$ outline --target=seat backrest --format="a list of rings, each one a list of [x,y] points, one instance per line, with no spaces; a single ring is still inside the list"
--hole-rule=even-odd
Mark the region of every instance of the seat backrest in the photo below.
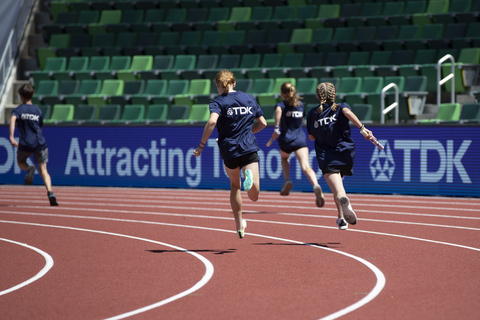
[[[246,34],[246,30],[230,30],[225,32],[225,36],[223,39],[223,44],[226,45],[241,45],[245,43]]]
[[[427,8],[425,12],[425,13],[430,14],[439,14],[448,13],[449,7],[449,0],[437,0],[433,1],[429,1]],[[456,1],[451,1],[454,2]]]
[[[377,28],[372,26],[359,26],[361,27],[357,27],[355,32],[354,39],[352,40],[361,42],[364,41],[372,41],[375,39]]]
[[[401,1],[402,2],[393,2],[389,1],[391,2],[386,2],[383,11],[383,16],[388,16],[399,15],[403,14],[405,6],[405,2]]]
[[[444,24],[427,24],[423,26],[422,34],[421,38],[424,39],[439,39],[443,37],[444,28]]]
[[[341,10],[340,17],[353,17],[360,16],[362,3],[347,3],[342,5]]]
[[[70,47],[71,37],[71,35],[69,34],[54,34],[50,36],[49,47],[52,48],[66,48]]]
[[[275,105],[262,105],[261,107],[263,114],[264,118],[267,120],[269,120],[274,119],[276,107]]]
[[[415,56],[415,51],[413,50],[398,50],[393,52],[391,62],[392,65],[408,65],[413,63]]]
[[[190,22],[195,22],[204,21],[207,19],[208,13],[208,8],[189,8],[187,12],[187,15],[185,21]]]
[[[143,80],[126,80],[128,81],[124,81],[124,86],[123,95],[143,94],[145,87],[145,81]]]
[[[186,45],[184,46],[196,45],[200,44],[202,33],[199,31],[184,31],[183,33],[182,31],[180,38],[179,45]]]
[[[454,0],[456,1],[451,1],[450,4],[449,12],[453,13],[453,12],[457,13],[464,12],[469,12],[471,7],[471,0]]]
[[[124,108],[123,113],[121,117],[121,121],[122,120],[128,121],[126,120],[137,121],[144,120],[145,114],[145,106],[143,105],[125,105]]]
[[[108,70],[110,63],[110,56],[92,56],[90,59],[90,64],[89,62],[88,70],[94,71],[101,71]]]
[[[136,45],[137,39],[137,33],[135,32],[119,32],[117,36],[115,44],[115,46],[120,47],[132,47]]]
[[[265,43],[267,38],[267,31],[263,29],[258,29],[260,30],[253,29],[255,30],[248,30],[246,35],[245,42],[245,43],[252,44],[258,44]]]
[[[189,80],[170,80],[168,84],[168,89],[167,87],[166,95],[173,96],[171,95],[186,94],[188,93],[190,83]]]
[[[365,2],[362,7],[361,10],[360,16],[364,17],[379,16],[381,15],[382,11],[383,3],[379,2]]]
[[[208,55],[199,55],[198,58],[197,62],[196,69],[213,69],[217,67],[218,61],[218,55],[212,54]]]
[[[100,11],[93,11],[87,10],[83,10],[78,13],[78,18],[77,23],[83,25],[87,25],[91,23],[98,23],[100,15]]]
[[[211,22],[216,21],[228,20],[229,15],[230,11],[230,8],[226,7],[215,7],[210,9],[209,14],[207,20]]]
[[[293,19],[293,15],[295,11],[294,7],[290,6],[275,6],[274,8],[273,15],[271,20],[284,20]]]
[[[188,94],[195,95],[206,95],[210,93],[211,84],[211,80],[209,79],[194,79],[190,81],[190,86],[188,92]]]
[[[69,121],[73,120],[74,113],[74,109],[75,109],[74,105],[59,104],[55,104],[53,108],[52,114],[50,118],[50,120],[55,121]]]
[[[203,32],[203,36],[201,41],[201,45],[208,46],[218,45],[221,44],[223,37],[223,33],[222,31],[208,30]]]
[[[195,121],[200,121],[205,122],[203,121],[208,121],[210,116],[209,104],[193,104],[191,108],[191,109],[188,120]]]
[[[459,103],[446,103],[444,104],[440,104],[436,118],[436,120],[445,120],[458,121],[460,116],[461,106]]]
[[[371,55],[370,65],[389,65],[391,62],[392,55],[392,51],[373,51]]]
[[[64,80],[60,82],[57,94],[60,95],[68,95],[77,94],[79,90],[80,86],[80,81],[78,80]]]
[[[382,41],[389,40],[393,40],[397,38],[398,34],[399,27],[396,25],[392,25],[388,26],[379,26],[377,29],[376,38],[374,39]]]
[[[312,19],[316,17],[318,9],[318,5],[298,5],[297,8],[296,12],[295,19],[300,20]]]
[[[95,119],[98,112],[98,106],[96,105],[85,105],[81,104],[83,105],[78,105],[75,111],[74,117],[73,120],[93,120]]]
[[[418,13],[424,13],[426,9],[427,5],[427,1],[423,0],[421,1],[406,1],[406,3],[404,13],[406,15],[410,15]]]
[[[273,7],[269,6],[254,6],[252,9],[252,13],[250,19],[252,21],[256,21],[271,20],[271,19],[273,12]]]
[[[283,57],[284,56],[280,53],[267,53],[263,55],[263,58],[261,66],[263,68],[270,68],[279,67],[281,64]]]
[[[56,80],[41,80],[38,85],[36,89],[36,95],[56,95],[58,91],[59,86],[59,82]]]
[[[420,37],[422,29],[419,25],[401,25],[400,28],[399,33],[397,39],[400,40],[408,40],[421,38]]]
[[[240,65],[240,68],[256,68],[260,67],[262,56],[261,54],[246,54],[242,56],[242,57]]]
[[[50,105],[37,105],[37,107],[41,110],[42,114],[42,118],[45,120],[49,120],[51,116],[52,110],[52,106]]]
[[[421,92],[425,92],[427,87],[427,77],[425,76],[410,76],[406,78],[405,84],[404,91],[408,92],[413,91],[411,92],[417,91]]]
[[[111,47],[115,45],[115,39],[116,41],[115,34],[113,33],[102,33],[98,34],[95,34],[93,40],[92,47]]]
[[[464,63],[475,64],[479,64],[480,62],[480,48],[465,48],[460,51],[460,55],[458,61],[459,62]]]
[[[139,56],[134,56],[132,62],[130,69],[131,70],[151,70],[153,65],[153,56],[147,55],[137,55]]]
[[[354,37],[355,33],[355,28],[351,27],[340,27],[335,29],[335,32],[332,41],[335,42],[345,42],[352,41]]]
[[[122,17],[121,22],[127,24],[139,23],[143,22],[144,16],[144,10],[123,10],[123,14]]]
[[[436,63],[437,59],[436,60],[437,51],[434,49],[421,49],[416,51],[415,59],[414,60],[414,64],[431,64]]]
[[[341,8],[340,4],[321,4],[319,7],[317,18],[321,19],[336,18],[340,17]]]
[[[325,62],[325,65],[328,66],[336,66],[345,65],[347,61],[347,52],[328,52],[327,55]]]
[[[166,120],[168,111],[168,105],[164,104],[153,104],[148,106],[147,112],[145,116],[145,120],[157,120],[161,121]]]
[[[191,107],[192,106],[186,105],[171,105],[168,112],[167,116],[167,120],[177,120],[184,119],[184,120],[188,119]]]
[[[180,32],[161,32],[158,39],[158,43],[156,44],[163,46],[177,45],[179,43],[180,39]]]
[[[274,79],[263,79],[259,78],[254,80],[253,88],[251,93],[255,94],[266,93],[273,93],[274,83]]]
[[[43,71],[65,71],[67,66],[67,59],[64,57],[50,57],[46,59],[46,63]]]
[[[332,83],[335,87],[337,90],[337,92],[339,92],[338,90],[340,87],[341,82],[341,78],[337,77],[323,77],[319,79],[319,83],[323,83],[325,82]]]
[[[313,30],[312,35],[312,42],[315,43],[326,43],[332,40],[334,32],[334,28],[317,28]]]
[[[109,25],[110,24],[118,24],[121,22],[122,12],[121,10],[102,10],[101,13],[99,24]]]
[[[99,111],[98,116],[96,120],[119,120],[120,118],[121,106],[119,105],[101,105]]]
[[[80,88],[78,94],[82,95],[99,94],[101,90],[102,85],[102,81],[100,80],[83,80],[81,83]]]
[[[289,29],[272,29],[268,32],[267,37],[267,43],[269,43],[273,44],[277,43],[289,42],[290,40],[292,31]]]
[[[316,88],[318,84],[318,80],[315,78],[297,78],[296,81],[297,79],[296,91],[300,93],[314,93],[316,92]]]
[[[195,55],[177,55],[175,59],[175,61],[173,69],[176,70],[182,69],[183,70],[191,70],[195,68],[197,59]]]
[[[105,95],[111,95],[115,96],[120,95],[123,93],[124,85],[124,80],[118,80],[108,79],[103,81],[103,85],[100,94]]]
[[[235,90],[242,91],[242,92],[251,93],[252,91],[254,80],[252,79],[237,79],[236,81],[236,85]]]
[[[110,65],[109,70],[113,71],[116,70],[126,70],[130,69],[131,61],[131,57],[129,56],[112,56]]]
[[[305,54],[305,57],[303,67],[312,67],[319,66],[323,65],[325,56],[326,55],[322,52],[309,52]]]
[[[372,116],[373,106],[369,104],[353,104],[353,106],[351,106],[352,112],[356,115],[358,119],[362,122],[372,121]]]
[[[147,80],[146,87],[144,93],[144,94],[151,95],[165,95],[167,90],[167,80],[163,79],[149,79],[151,80]]]
[[[224,54],[220,56],[220,59],[218,65],[218,69],[227,69],[238,68],[238,67],[240,63],[240,55],[238,54]]]
[[[88,64],[88,57],[71,57],[68,66],[67,71],[82,71],[87,70]]]
[[[309,28],[304,28],[300,29],[294,29],[291,36],[290,43],[296,44],[303,43],[310,43],[312,40],[313,31]]]
[[[156,55],[154,59],[153,66],[152,64],[152,69],[156,70],[171,69],[173,68],[175,56],[173,55]]]
[[[303,53],[286,53],[284,56],[284,58],[281,66],[284,67],[288,67],[293,68],[300,67],[303,65],[304,55]]]
[[[370,57],[370,52],[366,51],[355,51],[350,53],[347,63],[347,65],[351,66],[355,66],[368,65]]]
[[[229,21],[246,21],[250,20],[252,12],[252,8],[250,7],[233,7],[230,14]]]
[[[461,111],[459,118],[461,120],[480,121],[480,103],[470,103],[468,104],[464,104]]]
[[[391,83],[395,83],[398,87],[399,93],[403,92],[404,91],[405,83],[405,77],[401,76],[390,76],[384,78],[384,86],[386,86],[390,84]],[[390,88],[387,92],[394,92],[395,90],[394,88]]]
[[[466,37],[469,38],[480,37],[480,22],[472,22],[474,23],[469,23],[468,28],[466,33]]]
[[[363,93],[367,93],[378,94],[382,91],[384,82],[384,78],[382,77],[364,77],[363,80],[361,91]]]
[[[443,37],[446,39],[464,38],[467,28],[467,24],[465,23],[452,23],[447,24]]]
[[[362,78],[360,77],[346,77],[341,79],[341,83],[339,87],[337,87],[337,93],[359,93],[361,92],[362,82]]]

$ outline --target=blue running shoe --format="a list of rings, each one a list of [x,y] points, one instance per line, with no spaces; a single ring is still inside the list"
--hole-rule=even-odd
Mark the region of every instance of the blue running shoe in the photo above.
[[[246,169],[245,172],[245,180],[243,184],[243,186],[245,191],[249,191],[253,185],[254,179],[253,180],[253,175],[250,169]]]

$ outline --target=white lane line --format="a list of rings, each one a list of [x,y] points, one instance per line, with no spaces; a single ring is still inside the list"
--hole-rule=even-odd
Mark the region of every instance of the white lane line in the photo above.
[[[376,266],[365,260],[357,256],[334,249],[319,246],[299,241],[258,234],[246,233],[246,235],[274,240],[299,244],[306,245],[340,254],[358,261],[370,269],[375,275],[377,279],[375,286],[364,298],[349,306],[321,319],[334,319],[347,314],[363,306],[371,301],[378,296],[385,286],[386,280],[385,276]],[[237,233],[234,231],[214,228],[186,225],[147,221],[110,218],[94,217],[80,217],[84,219],[95,219],[133,223],[152,224],[185,228],[189,228],[230,233]],[[152,240],[139,238],[135,237],[100,231],[70,227],[32,223],[0,220],[0,223],[6,223],[21,224],[48,227],[61,228],[73,230],[86,231],[119,236],[147,241],[154,243],[161,243]],[[150,310],[175,300],[179,298],[171,300],[175,296],[170,298],[149,306],[113,317],[106,320],[120,319]],[[179,250],[183,250],[189,253],[194,253],[184,249],[167,244],[163,244]],[[181,297],[185,296],[186,291],[176,296],[182,295]],[[197,291],[202,285],[189,293]],[[212,275],[213,273],[213,265],[212,267]]]
[[[206,271],[202,279],[189,289],[178,294],[153,304],[125,313],[109,318],[107,319],[121,319],[145,312],[181,298],[196,291],[205,285],[211,278],[213,274],[214,268],[210,261],[197,253],[169,244],[149,239],[131,236],[128,235],[88,229],[79,228],[63,226],[23,222],[13,221],[6,221],[0,220],[0,223],[6,223],[26,225],[55,228],[96,233],[108,235],[128,238],[152,243],[173,248],[174,249],[188,253],[200,260],[205,265]]]
[[[185,214],[161,212],[134,211],[122,210],[99,209],[93,208],[86,208],[64,207],[62,205],[61,209],[71,211],[86,211],[114,213],[137,214],[152,215],[156,215],[200,218],[229,220],[231,218],[190,214]],[[359,221],[373,222],[393,224],[401,224],[423,226],[434,227],[449,228],[465,230],[480,231],[480,228],[476,228],[460,226],[435,224],[411,222],[406,221],[384,220],[361,218],[359,218]],[[270,214],[299,217],[307,217],[321,219],[332,219],[332,216],[316,215],[289,213],[270,213]],[[196,211],[202,210],[228,212],[231,212],[231,209],[213,209],[203,208],[183,207],[183,210],[189,211],[198,210]],[[42,213],[30,212],[0,211],[0,213],[14,214],[37,215]],[[42,209],[49,208],[51,207],[37,206],[21,206],[30,209]],[[252,220],[254,221],[272,223],[278,223],[264,220]],[[243,213],[258,213],[246,210],[243,210]],[[167,207],[171,209],[176,209],[181,207]],[[162,206],[158,206],[157,208],[166,209]],[[69,216],[67,215],[58,215],[61,216]],[[290,224],[295,225],[295,222]],[[72,215],[71,217],[77,217]],[[335,229],[337,228],[331,227]]]
[[[28,285],[39,279],[45,275],[53,266],[54,262],[51,256],[47,253],[35,247],[22,243],[4,238],[0,238],[0,241],[10,242],[11,243],[22,246],[35,251],[43,256],[46,262],[44,267],[33,277],[15,286],[0,292],[0,296],[4,295],[19,289]]]

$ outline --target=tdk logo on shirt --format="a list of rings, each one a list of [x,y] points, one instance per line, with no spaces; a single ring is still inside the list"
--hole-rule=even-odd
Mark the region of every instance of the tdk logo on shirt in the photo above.
[[[301,111],[288,111],[286,114],[287,117],[298,118],[303,118],[303,112]]]
[[[229,108],[227,112],[228,115],[230,116],[234,114],[237,115],[253,114],[251,110],[252,107],[236,107],[232,108]]]
[[[22,120],[28,120],[35,121],[39,121],[39,117],[40,117],[39,115],[31,114],[22,114],[21,117]]]
[[[314,122],[314,127],[317,128],[320,126],[327,125],[335,121],[336,121],[336,114],[334,114],[334,115],[330,117],[326,117],[318,120]]]

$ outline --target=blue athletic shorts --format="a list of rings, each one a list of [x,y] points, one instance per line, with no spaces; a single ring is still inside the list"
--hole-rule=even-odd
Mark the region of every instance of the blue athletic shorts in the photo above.
[[[33,154],[34,156],[34,162],[38,164],[39,163],[48,163],[48,148],[47,148],[37,152],[29,152],[25,151],[17,150],[17,161],[20,163],[26,163],[28,158]]]
[[[345,165],[329,166],[321,168],[323,175],[327,174],[328,173],[340,173],[342,177],[345,176],[352,176],[353,174],[353,164],[349,165]]]
[[[259,158],[257,152],[253,152],[253,153],[248,154],[235,158],[227,160],[224,160],[224,163],[227,168],[232,169],[241,168],[251,163],[258,162],[259,162]]]

